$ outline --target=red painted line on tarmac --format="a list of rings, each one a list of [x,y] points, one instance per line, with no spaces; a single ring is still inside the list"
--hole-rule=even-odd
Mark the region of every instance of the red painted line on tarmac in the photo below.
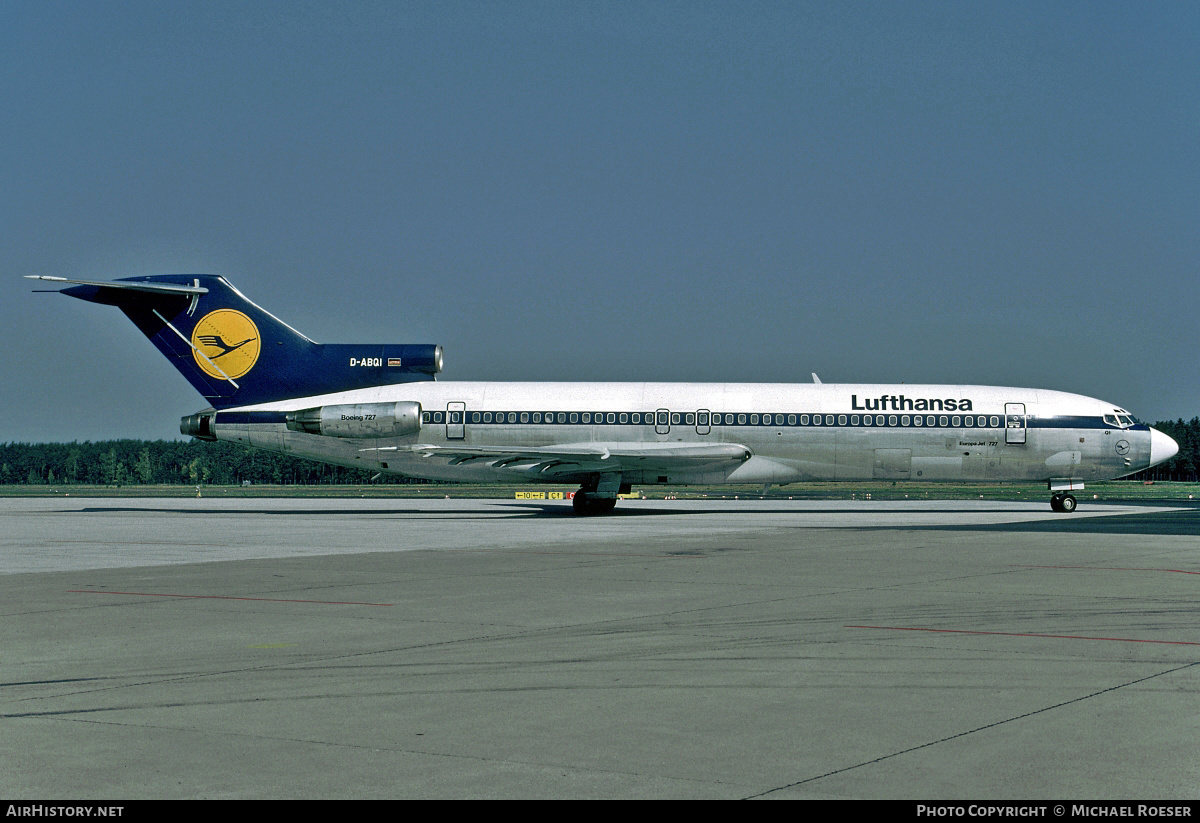
[[[1033,633],[1018,633],[966,630],[939,629],[931,628],[882,626],[848,625],[843,628],[870,629],[882,630],[964,634],[1055,639],[1096,640],[1121,642],[1200,646],[1200,642],[1155,640],[1144,639],[1045,634]]]
[[[392,606],[392,603],[375,603],[344,601],[332,601],[283,599],[205,595],[191,595],[164,593],[125,592],[89,590],[66,590],[70,593],[81,593],[154,597],[164,597],[194,599],[215,599],[268,602],[287,603],[299,603],[337,605]]]
[[[1027,568],[1048,569],[1067,569],[1090,570],[1137,571],[1144,571],[1178,573],[1183,574],[1200,575],[1200,571],[1193,571],[1173,569],[1157,568],[1125,567],[1105,567],[1083,566],[1034,565],[1018,564],[1011,564],[1017,567]]]

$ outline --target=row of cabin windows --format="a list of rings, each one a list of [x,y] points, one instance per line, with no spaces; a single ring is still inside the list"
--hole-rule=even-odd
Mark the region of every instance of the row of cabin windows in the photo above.
[[[466,416],[471,423],[530,424],[587,424],[721,426],[781,426],[944,427],[962,428],[1000,427],[1000,416],[972,415],[834,415],[685,412],[531,412],[460,412],[425,411],[421,414],[423,423],[463,423]]]

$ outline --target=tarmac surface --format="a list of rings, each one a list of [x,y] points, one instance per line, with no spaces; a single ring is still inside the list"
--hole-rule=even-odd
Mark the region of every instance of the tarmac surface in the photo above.
[[[43,799],[441,797],[1068,799],[1194,799],[1200,789],[1200,510],[1187,504],[1125,506],[1091,503],[1084,495],[1075,515],[1056,514],[1038,503],[734,500],[621,502],[612,517],[574,518],[569,503],[470,500],[0,498],[0,796]]]

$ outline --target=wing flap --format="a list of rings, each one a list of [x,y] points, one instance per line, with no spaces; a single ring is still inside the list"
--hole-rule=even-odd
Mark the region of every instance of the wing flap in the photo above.
[[[362,451],[407,451],[423,457],[448,459],[454,466],[477,462],[488,463],[497,468],[526,468],[541,465],[540,473],[553,473],[557,470],[576,472],[581,470],[608,472],[654,468],[694,469],[706,466],[746,462],[752,455],[750,449],[740,444],[588,442],[584,443],[557,444],[539,447],[506,447],[418,444],[406,447],[389,447],[366,449]]]

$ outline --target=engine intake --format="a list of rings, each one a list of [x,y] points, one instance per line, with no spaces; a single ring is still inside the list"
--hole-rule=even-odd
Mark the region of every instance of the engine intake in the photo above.
[[[443,368],[443,348],[439,345],[422,344],[424,345],[406,345],[401,347],[401,357],[403,364],[406,368],[432,375],[440,373]]]
[[[419,432],[421,425],[421,407],[419,403],[402,401],[386,403],[330,405],[286,413],[286,425],[289,430],[326,436],[352,438],[375,438],[398,437]]]

